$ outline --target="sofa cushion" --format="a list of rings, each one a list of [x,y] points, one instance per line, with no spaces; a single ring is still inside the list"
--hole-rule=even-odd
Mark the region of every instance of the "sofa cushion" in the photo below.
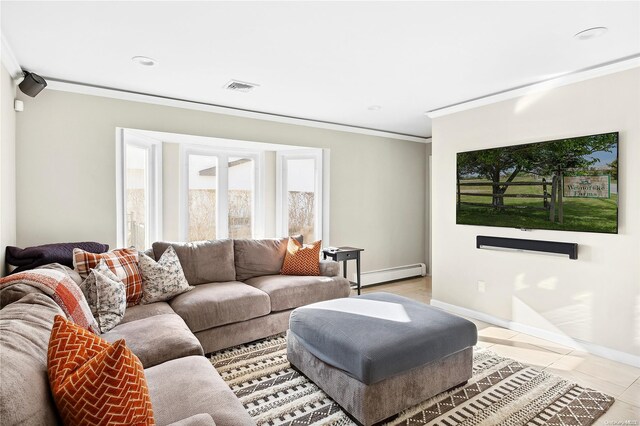
[[[251,286],[235,281],[230,282],[202,284],[197,286],[194,290],[177,296],[169,302],[174,311],[183,318],[191,331],[195,332],[226,324],[242,321],[268,314],[271,310],[270,300],[267,294]]]
[[[189,285],[184,275],[181,265],[174,248],[170,245],[157,262],[152,258],[141,252],[139,254],[139,267],[143,280],[143,287],[142,304],[148,304],[156,302],[169,300],[181,293],[194,289]]]
[[[233,244],[233,240],[210,240],[185,243],[156,242],[152,245],[155,259],[159,259],[170,245],[174,248],[179,259],[185,276],[190,285],[194,285],[206,283],[231,281],[235,280],[234,253]]]
[[[59,423],[54,401],[50,389],[47,374],[47,349],[55,315],[64,314],[58,305],[49,297],[41,293],[30,293],[0,310],[0,418],[3,424],[12,425],[54,425]]]
[[[209,413],[217,426],[246,426],[255,424],[238,399],[213,367],[207,358],[199,356],[192,356],[169,361],[145,370],[148,385],[156,421],[159,426],[170,424],[189,417],[197,413]]]
[[[100,336],[109,342],[114,342],[120,339],[125,339],[129,348],[140,360],[145,368],[150,367],[174,359],[187,356],[204,354],[202,347],[196,337],[192,334],[183,320],[175,312],[146,318],[121,324],[110,331]]]
[[[17,283],[10,286],[0,286],[0,309],[1,309],[10,304],[18,301],[28,294],[38,294],[45,295],[45,293],[39,289],[28,284],[22,283]]]
[[[319,262],[320,252],[322,244],[321,240],[308,244],[303,244],[292,238],[289,238],[285,257],[281,271],[281,275],[320,276]]]
[[[107,332],[120,323],[124,315],[127,303],[125,287],[121,280],[112,272],[102,259],[97,267],[91,270],[88,276],[79,287],[84,295],[101,332]]]
[[[146,318],[157,315],[170,314],[175,314],[174,310],[171,308],[167,302],[157,302],[152,304],[144,305],[137,305],[130,307],[126,308],[124,317],[119,324],[122,324]]]
[[[283,238],[279,239],[240,239],[234,240],[234,254],[236,275],[235,279],[239,281],[244,281],[250,278],[267,275],[279,274],[283,264],[287,247],[288,238]],[[295,239],[302,243],[302,236],[296,236]]]
[[[48,370],[50,386],[60,414],[65,425],[79,425],[83,424],[102,425],[120,424],[155,425],[153,411],[143,367],[138,359],[125,344],[124,340],[118,340],[112,345],[94,334],[59,316],[55,318],[48,349]]]
[[[54,321],[49,342],[47,357],[47,367],[50,384],[55,396],[56,391],[66,379],[87,362],[105,350],[111,347],[110,343],[101,338],[100,336],[78,326],[61,315],[56,315]]]
[[[344,297],[348,297],[350,293],[350,288],[348,280],[338,276],[331,277],[317,276],[300,276],[270,275],[250,279],[246,281],[247,284],[260,290],[268,294],[271,302],[271,310],[274,312],[290,309],[320,301]]]
[[[74,268],[79,273],[82,278],[87,278],[91,270],[97,267],[101,260],[104,260],[106,264],[111,270],[124,284],[127,296],[127,305],[130,306],[138,304],[142,296],[142,278],[138,266],[138,253],[136,249],[130,248],[117,249],[106,253],[97,254],[84,251],[76,248],[73,252],[74,256]]]
[[[329,277],[338,276],[340,273],[340,265],[338,262],[331,260],[320,260],[319,267],[320,275]]]
[[[200,413],[202,414],[196,414],[187,418],[172,423],[168,426],[216,426],[214,421],[210,414]]]

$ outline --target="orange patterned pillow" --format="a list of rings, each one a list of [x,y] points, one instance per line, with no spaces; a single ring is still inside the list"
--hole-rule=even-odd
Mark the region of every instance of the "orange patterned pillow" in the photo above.
[[[74,267],[82,278],[87,278],[92,269],[96,268],[99,263],[103,259],[112,272],[122,281],[125,286],[127,301],[127,306],[133,306],[140,302],[142,295],[142,277],[138,265],[138,251],[134,248],[126,248],[113,250],[109,252],[100,254],[92,253],[76,248],[73,251],[73,258]]]
[[[293,238],[289,238],[287,250],[281,271],[282,275],[301,275],[316,276],[320,275],[319,264],[319,258],[321,247],[321,240],[303,246],[300,242]]]
[[[139,360],[126,346],[123,339],[117,341],[112,345],[101,338],[81,328],[58,315],[55,319],[48,348],[48,372],[50,384],[57,407],[65,425],[108,425],[119,424],[154,425],[153,411],[143,368]]]

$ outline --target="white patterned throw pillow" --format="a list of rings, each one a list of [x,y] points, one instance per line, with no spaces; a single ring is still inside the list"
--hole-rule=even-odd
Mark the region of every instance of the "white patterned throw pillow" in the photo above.
[[[100,329],[101,334],[110,330],[120,323],[124,315],[127,303],[125,285],[110,269],[102,259],[97,266],[91,270],[89,274],[80,286],[83,293]]]
[[[156,302],[169,300],[182,293],[193,289],[194,287],[189,285],[184,274],[179,260],[174,248],[170,245],[157,262],[142,252],[139,253],[139,268],[141,272],[143,283],[143,287],[142,304],[148,304]]]

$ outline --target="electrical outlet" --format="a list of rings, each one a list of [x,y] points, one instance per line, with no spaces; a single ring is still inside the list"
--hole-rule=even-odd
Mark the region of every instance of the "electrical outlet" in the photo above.
[[[487,292],[486,291],[486,283],[485,281],[479,280],[477,283],[478,292],[483,293]]]

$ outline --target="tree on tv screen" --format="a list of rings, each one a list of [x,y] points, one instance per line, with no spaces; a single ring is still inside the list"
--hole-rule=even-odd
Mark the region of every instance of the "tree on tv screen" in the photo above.
[[[599,160],[589,156],[596,152],[603,151],[610,152],[615,147],[617,142],[616,133],[604,134],[564,139],[548,142],[505,147],[479,151],[465,152],[458,154],[457,175],[459,181],[463,177],[479,177],[487,179],[492,182],[493,206],[502,206],[505,200],[502,196],[510,186],[502,184],[511,182],[522,172],[544,176],[557,176],[567,171],[586,170]]]

